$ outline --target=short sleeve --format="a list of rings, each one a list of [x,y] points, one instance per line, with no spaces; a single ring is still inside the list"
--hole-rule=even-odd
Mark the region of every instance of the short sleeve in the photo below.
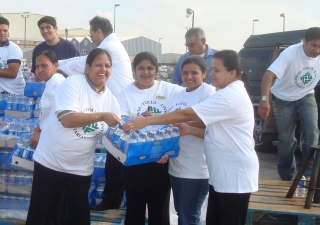
[[[127,99],[124,91],[121,91],[117,97],[118,102],[120,107],[121,116],[128,116],[129,118],[130,114],[130,108],[129,104],[128,99]]]
[[[268,69],[270,71],[276,75],[277,77],[277,78],[281,79],[285,73],[287,69],[287,67],[288,69],[294,60],[295,58],[296,53],[295,55],[294,52],[292,48],[288,48],[282,52],[276,60],[272,63]]]

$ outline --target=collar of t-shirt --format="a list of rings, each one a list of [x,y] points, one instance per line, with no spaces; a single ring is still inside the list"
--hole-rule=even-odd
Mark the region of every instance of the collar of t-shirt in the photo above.
[[[0,47],[8,46],[9,44],[9,40],[8,39],[4,42],[3,43]]]
[[[99,94],[103,94],[105,91],[105,87],[106,89],[105,85],[100,93],[98,90],[93,84],[90,80],[87,74],[86,73],[86,77],[85,75],[87,81],[89,85],[95,92]]]

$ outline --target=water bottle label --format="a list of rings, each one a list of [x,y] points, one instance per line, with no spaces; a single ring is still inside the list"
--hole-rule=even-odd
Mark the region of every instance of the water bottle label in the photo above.
[[[124,139],[120,139],[117,146],[119,149],[123,151],[125,148],[126,141]]]
[[[30,161],[32,161],[33,153],[33,151],[28,149],[24,149],[23,153],[22,154],[22,158],[24,158]]]
[[[23,153],[24,149],[19,147],[15,149],[14,154],[15,155],[19,157],[21,157]]]
[[[120,138],[120,135],[114,133],[114,135],[113,135],[111,140],[112,144],[117,145]]]
[[[107,134],[106,135],[109,140],[111,140],[114,133],[114,129],[110,127],[109,127],[107,131]]]

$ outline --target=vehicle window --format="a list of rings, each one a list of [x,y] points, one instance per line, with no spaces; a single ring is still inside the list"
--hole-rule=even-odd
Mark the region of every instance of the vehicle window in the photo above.
[[[249,75],[249,77],[250,81],[257,80],[261,80],[268,67],[270,64],[271,56],[272,58],[273,47],[266,47],[262,48],[254,48],[242,49],[239,53],[242,61],[243,71]]]

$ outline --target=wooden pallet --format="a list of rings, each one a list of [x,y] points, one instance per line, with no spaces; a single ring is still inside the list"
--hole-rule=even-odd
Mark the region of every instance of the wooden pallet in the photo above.
[[[247,215],[246,225],[267,225],[271,224],[288,225],[320,225],[320,204],[313,203],[311,209],[304,209],[305,198],[294,197],[292,198],[285,198],[286,194],[287,193],[292,182],[287,181],[273,180],[259,180],[259,191],[252,194],[250,199],[248,212]]]

